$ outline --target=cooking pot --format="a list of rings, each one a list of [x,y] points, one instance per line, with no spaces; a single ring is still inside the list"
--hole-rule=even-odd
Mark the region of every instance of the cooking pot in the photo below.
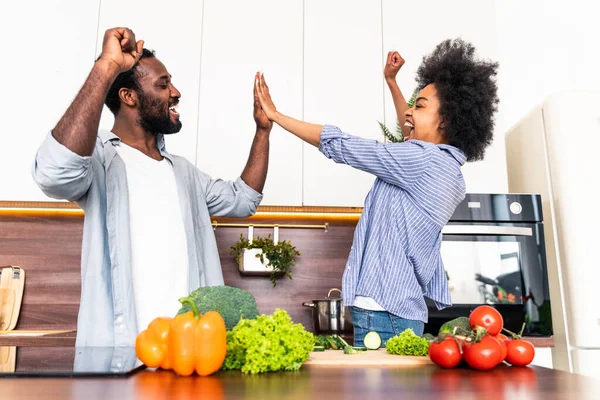
[[[317,300],[313,300],[310,302],[304,302],[303,306],[311,308],[313,317],[314,329],[317,334],[322,334],[326,335],[348,333],[353,333],[351,316],[348,307],[342,306],[341,289],[333,288],[328,292],[327,299]],[[340,293],[340,297],[331,298],[331,294],[336,291]]]

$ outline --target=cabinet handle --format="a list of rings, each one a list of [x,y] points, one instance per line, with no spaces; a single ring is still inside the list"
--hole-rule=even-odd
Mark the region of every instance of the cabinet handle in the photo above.
[[[446,225],[442,230],[442,234],[463,235],[488,235],[511,236],[533,236],[532,228],[528,227],[497,226],[478,225]]]

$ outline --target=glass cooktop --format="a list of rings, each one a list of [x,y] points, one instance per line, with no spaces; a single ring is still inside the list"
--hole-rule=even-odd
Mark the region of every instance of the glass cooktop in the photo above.
[[[0,346],[0,377],[35,376],[103,376],[126,377],[146,367],[137,359],[134,347],[40,347],[18,346]]]

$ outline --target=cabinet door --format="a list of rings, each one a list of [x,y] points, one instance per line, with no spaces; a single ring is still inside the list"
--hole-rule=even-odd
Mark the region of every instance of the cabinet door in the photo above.
[[[383,28],[383,45],[384,55],[393,50],[398,51],[406,61],[396,78],[407,100],[416,86],[416,72],[424,56],[432,52],[437,44],[446,39],[461,38],[473,44],[476,49],[477,56],[498,61],[498,52],[496,28],[496,15],[493,1],[463,0],[456,2],[437,0],[426,2],[414,2],[391,0],[382,0]],[[507,192],[507,182],[504,138],[502,132],[497,132],[494,142],[487,150],[483,161],[465,164],[463,171],[468,192]],[[394,129],[397,121],[392,98],[387,87],[385,93],[385,117],[387,126]],[[427,15],[426,22],[418,17]],[[496,120],[501,116],[497,113]]]
[[[199,128],[197,154],[197,166],[214,177],[234,179],[242,173],[248,158],[256,127],[253,117],[253,92],[254,76],[257,71],[263,72],[271,94],[278,109],[289,115],[300,117],[302,108],[302,1],[257,0],[250,2],[226,0],[205,0],[199,115]],[[302,201],[302,142],[276,125],[271,132],[269,168],[262,205],[300,205]]]
[[[97,30],[99,1],[55,0],[33,2],[27,1],[5,1],[0,3],[0,14],[2,18],[0,33],[3,54],[0,66],[0,74],[3,78],[3,95],[0,99],[3,138],[6,147],[0,160],[1,177],[0,200],[20,200],[43,201],[49,200],[36,185],[31,175],[31,171],[36,151],[44,139],[66,110],[85,80],[93,65]]]
[[[182,156],[195,163],[198,125],[198,88],[199,84],[202,26],[202,1],[178,1],[167,3],[156,0],[102,0],[100,10],[100,20],[98,32],[97,53],[101,53],[103,36],[106,29],[117,27],[127,27],[133,30],[137,40],[145,40],[144,47],[156,51],[156,57],[164,64],[171,75],[173,83],[181,93],[179,109],[183,126],[179,133],[166,137],[167,150],[171,153]],[[114,118],[105,106],[100,126],[105,129],[112,129]]]
[[[381,9],[380,2],[369,0],[339,0],[331,1],[305,0],[304,117],[307,122],[336,125],[346,133],[383,142],[383,137],[377,122],[383,120],[383,107]],[[363,206],[366,195],[374,180],[373,176],[343,164],[337,164],[327,158],[311,145],[304,144],[304,204],[323,206]]]

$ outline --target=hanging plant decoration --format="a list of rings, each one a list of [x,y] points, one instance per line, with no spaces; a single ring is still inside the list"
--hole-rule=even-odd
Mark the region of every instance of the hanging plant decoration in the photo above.
[[[275,242],[269,234],[267,237],[256,237],[251,240],[240,234],[240,240],[230,247],[231,255],[234,256],[241,272],[244,270],[257,270],[256,266],[251,267],[243,265],[245,262],[260,262],[264,273],[269,273],[271,282],[275,288],[277,280],[286,277],[292,280],[292,269],[295,265],[296,257],[302,254],[288,241],[279,241]],[[254,251],[256,261],[251,258],[245,257],[245,254],[255,249],[260,251]]]

